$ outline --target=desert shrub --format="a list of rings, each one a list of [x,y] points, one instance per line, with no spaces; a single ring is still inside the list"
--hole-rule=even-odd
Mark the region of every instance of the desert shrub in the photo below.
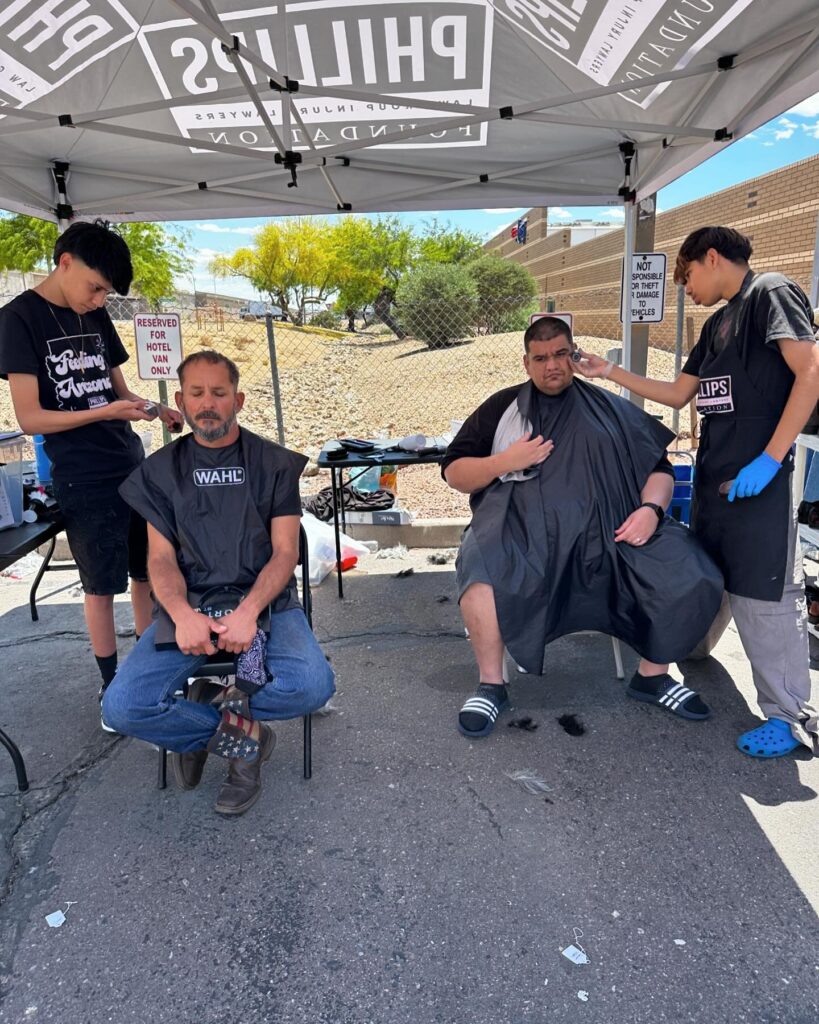
[[[406,330],[432,348],[444,347],[455,340],[472,335],[478,310],[478,288],[462,264],[428,264],[419,266],[404,276],[398,288],[395,300],[399,321]]]

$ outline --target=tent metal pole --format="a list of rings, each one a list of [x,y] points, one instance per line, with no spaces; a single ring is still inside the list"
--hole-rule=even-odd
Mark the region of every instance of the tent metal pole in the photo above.
[[[281,393],[272,314],[268,312],[265,317],[266,330],[270,362],[270,367],[273,390],[277,429],[278,442],[284,447],[285,439]]]
[[[624,208],[625,216],[624,244],[623,309],[622,343],[623,353],[623,367],[630,372],[632,361],[632,270],[637,214],[637,209],[635,201],[627,201]],[[631,393],[627,390],[623,390],[623,397],[629,398]]]
[[[815,247],[812,274],[811,289],[809,298],[813,309],[819,307],[819,215],[817,215],[817,221]]]
[[[682,364],[683,345],[684,311],[685,294],[683,285],[678,285],[676,289],[676,325],[675,348],[675,379],[680,375]],[[674,408],[672,415],[672,429],[676,435],[679,430],[679,409]]]

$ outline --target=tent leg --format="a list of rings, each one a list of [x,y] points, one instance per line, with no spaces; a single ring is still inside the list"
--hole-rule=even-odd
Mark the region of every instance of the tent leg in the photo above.
[[[622,364],[625,369],[630,371],[632,366],[632,266],[635,243],[637,212],[636,202],[625,202],[624,261],[623,288],[624,295],[623,312],[622,343],[623,354]],[[629,392],[624,389],[622,393],[623,397],[630,398]]]

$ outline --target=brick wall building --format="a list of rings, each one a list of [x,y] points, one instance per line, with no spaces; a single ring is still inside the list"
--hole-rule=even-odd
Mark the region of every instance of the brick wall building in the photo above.
[[[676,253],[685,236],[694,228],[708,224],[726,224],[751,237],[754,250],[752,264],[757,271],[776,270],[789,275],[809,293],[819,211],[819,155],[657,215],[654,250],[668,254],[668,275],[664,323],[651,326],[651,345],[673,350],[676,326],[676,289],[671,280]],[[548,210],[538,207],[528,212],[527,243],[519,246],[506,228],[487,243],[486,248],[527,267],[538,283],[538,292],[544,304],[547,297],[555,298],[557,310],[574,312],[576,333],[616,339],[621,337],[619,314],[620,279],[624,241],[622,228],[572,247],[570,227],[546,235]],[[694,317],[695,335],[711,310],[701,310],[686,301],[685,315]]]

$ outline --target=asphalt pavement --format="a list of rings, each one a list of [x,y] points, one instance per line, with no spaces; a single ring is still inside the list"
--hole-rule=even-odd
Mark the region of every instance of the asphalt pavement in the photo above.
[[[84,633],[80,596],[71,573],[52,573],[44,583],[40,623],[29,621],[26,581],[0,580],[0,723],[19,744],[27,760],[32,790],[17,795],[10,759],[0,750],[0,1021],[31,1024],[199,1024],[266,1021],[282,1024],[688,1024],[814,1024],[819,1017],[819,762],[804,754],[766,763],[735,750],[734,738],[758,717],[748,668],[732,625],[709,660],[683,664],[678,674],[714,708],[712,720],[691,723],[629,699],[615,676],[610,640],[594,633],[565,638],[547,648],[543,677],[512,675],[513,706],[487,740],[467,741],[456,730],[457,709],[477,679],[458,613],[452,565],[430,566],[425,550],[398,559],[367,558],[368,572],[350,575],[342,603],[331,579],[315,591],[315,630],[338,676],[332,712],[314,719],[313,779],[301,778],[301,722],[281,723],[259,803],[243,817],[227,821],[212,811],[225,764],[212,757],[195,792],[156,789],[157,752],[141,742],[111,738],[99,730],[96,670]],[[117,603],[122,652],[133,643],[129,606]],[[532,793],[508,776],[524,769],[543,783]],[[561,951],[572,944],[584,950],[589,963],[573,964]],[[585,731],[573,736],[557,720],[574,714]],[[66,921],[50,929],[45,916],[62,908]],[[637,657],[624,649],[628,675]],[[509,727],[525,717],[535,729]]]

